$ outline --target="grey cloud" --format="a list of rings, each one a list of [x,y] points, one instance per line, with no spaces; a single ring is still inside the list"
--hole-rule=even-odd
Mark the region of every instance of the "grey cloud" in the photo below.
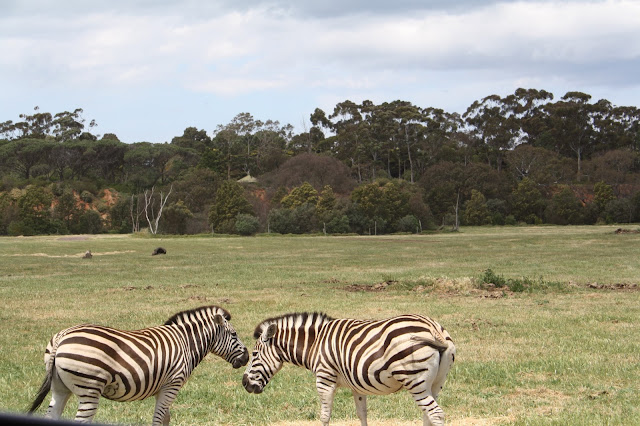
[[[353,15],[398,15],[424,11],[454,13],[462,13],[499,3],[512,3],[518,1],[522,3],[551,2],[554,0],[503,0],[499,2],[492,0],[461,0],[457,1],[445,0],[335,0],[313,1],[283,0],[230,0],[212,1],[190,0],[109,0],[105,1],[67,0],[60,2],[45,0],[3,0],[2,11],[5,18],[18,15],[41,16],[67,16],[71,17],[95,13],[110,13],[130,15],[172,15],[179,19],[187,17],[195,19],[207,19],[226,12],[245,12],[249,10],[258,9],[289,14],[295,16],[309,18],[332,18]]]

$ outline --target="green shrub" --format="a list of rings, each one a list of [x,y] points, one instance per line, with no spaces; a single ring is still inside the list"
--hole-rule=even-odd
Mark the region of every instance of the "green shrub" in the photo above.
[[[269,215],[270,230],[283,234],[301,234],[309,232],[313,230],[316,224],[315,213],[315,206],[306,203],[294,209],[287,209],[285,208],[272,210]]]
[[[238,234],[247,236],[248,235],[253,235],[257,233],[260,227],[259,219],[251,215],[243,214],[239,214],[236,218],[235,225],[235,229]]]
[[[396,231],[401,232],[406,232],[415,233],[419,232],[419,222],[417,218],[412,215],[407,215],[402,218],[397,222],[396,227]]]
[[[349,219],[346,215],[342,214],[343,215],[336,215],[332,217],[329,221],[325,223],[325,228],[327,233],[334,234],[345,234],[351,232],[350,224],[349,223]]]
[[[90,203],[93,201],[94,197],[92,193],[86,190],[84,192],[83,190],[80,196],[80,199],[86,203]]]
[[[564,286],[560,283],[556,282],[550,282],[544,281],[542,277],[537,280],[526,277],[512,279],[510,278],[504,278],[504,276],[496,274],[493,270],[489,268],[484,271],[483,275],[479,278],[482,288],[490,284],[498,288],[507,288],[513,292],[530,292],[536,290],[548,290],[553,288],[555,290],[563,290]]]
[[[97,211],[91,210],[87,210],[79,216],[77,221],[72,225],[71,232],[79,234],[95,234],[102,233],[104,224],[101,215]]]

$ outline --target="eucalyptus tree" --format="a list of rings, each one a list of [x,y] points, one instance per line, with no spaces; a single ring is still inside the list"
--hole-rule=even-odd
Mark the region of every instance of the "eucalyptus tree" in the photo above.
[[[116,182],[122,178],[124,163],[124,158],[128,145],[116,139],[103,139],[87,144],[91,153],[92,175],[106,180],[110,182]]]
[[[594,143],[594,152],[621,149],[629,149],[637,151],[640,147],[640,110],[635,107],[617,107],[611,104],[608,100],[602,99],[595,103],[592,111],[593,125],[596,132]]]
[[[455,113],[448,113],[441,109],[429,107],[420,110],[421,131],[417,142],[414,166],[417,176],[421,176],[427,168],[442,159],[453,160],[457,157],[464,160],[464,155],[460,155],[459,152],[465,145],[462,139],[458,138],[460,131],[463,127],[463,121],[459,114]]]
[[[522,142],[535,143],[535,141],[546,129],[546,117],[544,107],[546,104],[553,100],[553,94],[544,90],[518,88],[513,94],[506,97],[507,102],[511,107],[511,111],[518,120],[522,133]]]
[[[475,101],[467,110],[464,115],[470,132],[480,143],[480,148],[485,153],[488,164],[495,166],[498,171],[502,168],[503,157],[505,152],[515,147],[521,139],[520,126],[518,120],[513,111],[513,105],[511,97],[503,98],[497,95],[490,95],[479,101]]]
[[[13,171],[23,178],[28,180],[31,176],[31,172],[34,167],[40,164],[48,164],[49,154],[51,153],[55,143],[47,139],[40,139],[24,138],[10,141],[0,145],[0,159],[5,169]]]
[[[293,131],[293,127],[289,124],[283,126],[277,121],[268,120],[264,122],[256,121],[256,130],[253,136],[256,143],[254,154],[255,172],[256,175],[265,173],[275,169],[285,162],[288,158],[286,150],[292,138]]]
[[[147,142],[139,142],[129,145],[124,155],[125,179],[134,185],[138,190],[150,188],[157,183],[163,184],[167,182],[171,174],[171,161],[179,154],[180,150],[178,146],[167,144],[155,144]]]
[[[204,153],[201,164],[221,175],[225,176],[229,180],[233,176],[237,178],[241,176],[242,166],[242,142],[235,132],[220,125],[215,129],[212,141],[212,148]]]
[[[199,130],[195,127],[187,127],[184,131],[182,136],[177,136],[172,139],[171,144],[184,148],[194,149],[196,151],[200,153],[204,152],[211,144],[211,138],[207,134],[205,130]]]
[[[589,103],[592,96],[581,92],[567,92],[559,101],[544,105],[548,116],[550,139],[551,146],[546,146],[556,150],[563,155],[569,156],[574,155],[577,161],[577,179],[581,180],[582,170],[582,160],[593,152],[596,133],[594,125],[594,115],[595,109],[594,105]]]
[[[259,174],[278,166],[285,160],[284,152],[292,136],[293,128],[290,124],[282,125],[277,121],[269,120],[265,121],[255,120],[250,113],[239,113],[227,125],[217,125],[212,142],[212,148],[210,152],[204,154],[206,164],[220,173],[224,167],[228,179],[238,177],[242,174]]]
[[[414,155],[411,154],[419,140],[423,130],[423,126],[422,122],[423,116],[420,109],[409,102],[401,101],[397,101],[393,102],[394,118],[397,124],[397,132],[399,139],[403,141],[406,152],[406,157],[409,163],[410,178],[410,182],[414,183]],[[399,178],[402,177],[399,166]]]
[[[368,150],[371,159],[374,166],[382,161],[386,169],[387,177],[391,178],[394,174],[393,172],[392,161],[397,159],[397,145],[396,141],[397,133],[397,128],[392,105],[386,102],[380,105],[375,105],[371,104],[368,108],[371,112],[368,117],[368,121],[370,129],[371,139]],[[375,167],[373,171],[372,179],[376,180]]]
[[[331,129],[336,135],[336,143],[334,149],[334,153],[338,159],[345,161],[349,161],[357,177],[358,183],[363,181],[362,171],[363,141],[365,132],[367,131],[367,124],[363,119],[361,111],[361,107],[352,101],[346,100],[336,105],[332,114],[328,117],[331,121]]]
[[[38,139],[43,139],[51,133],[52,124],[53,118],[51,114],[47,112],[39,112],[39,107],[35,106],[33,114],[20,114],[19,117],[23,121],[14,122],[10,120],[0,123],[0,135],[2,135],[9,140],[25,138]]]
[[[57,140],[63,142],[65,141],[79,139],[79,136],[82,134],[85,127],[85,120],[82,116],[83,110],[82,108],[77,108],[72,112],[66,111],[55,114],[51,123],[53,127],[53,133]],[[96,120],[90,120],[89,127],[90,130],[97,126]]]

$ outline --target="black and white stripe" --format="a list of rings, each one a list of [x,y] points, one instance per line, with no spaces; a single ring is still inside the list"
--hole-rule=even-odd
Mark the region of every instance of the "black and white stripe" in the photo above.
[[[321,411],[320,418],[324,426],[329,424],[334,395],[337,388],[343,386],[352,390],[358,416],[362,425],[366,425],[366,395],[382,395],[392,393],[404,388],[411,394],[423,413],[423,425],[444,425],[444,414],[436,399],[454,362],[456,350],[449,333],[440,325],[430,318],[418,315],[403,315],[383,320],[334,319],[322,313],[295,313],[265,320],[257,326],[254,336],[257,340],[248,366],[243,377],[243,385],[249,393],[260,393],[285,362],[304,367],[312,371],[316,377],[316,387],[321,400]]]
[[[238,337],[230,322],[231,316],[225,309],[215,306],[205,306],[175,314],[161,326],[132,331],[124,331],[97,325],[78,325],[61,331],[53,336],[47,347],[44,357],[47,373],[45,380],[30,410],[35,412],[51,389],[52,397],[45,417],[59,418],[70,396],[74,394],[80,399],[75,421],[89,422],[93,419],[101,396],[116,401],[128,401],[141,400],[151,396],[157,397],[152,425],[168,424],[170,406],[195,367],[211,352],[228,361],[235,369],[247,364],[248,350]]]

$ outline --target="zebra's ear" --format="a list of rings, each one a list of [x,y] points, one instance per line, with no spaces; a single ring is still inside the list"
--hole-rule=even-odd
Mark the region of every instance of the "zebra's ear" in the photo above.
[[[222,315],[216,314],[213,319],[215,324],[219,325],[223,325],[224,323],[224,318]]]
[[[275,323],[271,323],[273,324],[270,324],[265,332],[265,336],[266,340],[271,339],[276,333],[277,329],[277,325]]]

